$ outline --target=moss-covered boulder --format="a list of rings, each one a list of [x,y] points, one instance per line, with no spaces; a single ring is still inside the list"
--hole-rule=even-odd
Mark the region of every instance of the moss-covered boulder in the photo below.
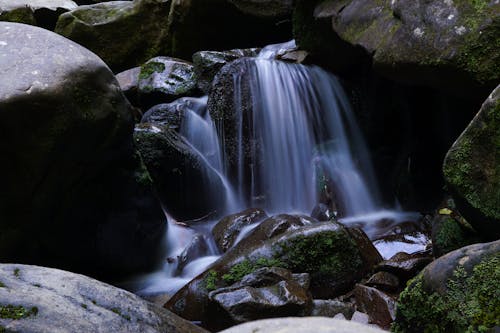
[[[337,224],[328,222],[315,224],[298,228],[292,227],[287,231],[263,241],[237,246],[231,249],[203,273],[197,277],[173,296],[165,306],[181,316],[190,320],[201,321],[204,326],[215,328],[218,308],[210,300],[208,296],[209,292],[238,282],[246,275],[262,267],[284,267],[295,273],[309,273],[311,278],[310,290],[314,298],[330,298],[340,295],[351,287],[380,260],[379,256],[375,258],[368,258],[366,249],[371,244],[366,236],[363,238],[351,236],[351,231]]]
[[[500,86],[495,89],[484,103],[479,112],[453,145],[447,153],[443,167],[443,172],[448,189],[451,193],[460,212],[475,229],[490,239],[497,239],[500,235],[500,95]]]
[[[452,1],[402,0],[393,1],[387,0],[374,1],[370,0],[330,0],[316,1],[308,7],[309,11],[295,17],[296,32],[307,31],[298,36],[299,45],[307,49],[311,40],[319,40],[315,45],[323,43],[326,50],[332,45],[329,35],[307,35],[308,24],[317,24],[316,20],[329,21],[333,30],[333,35],[348,43],[352,47],[359,45],[372,56],[374,69],[380,74],[399,81],[427,85],[458,94],[474,98],[482,97],[497,84],[500,78],[500,55],[498,51],[500,44],[500,4],[494,1],[484,0],[469,1],[463,0]],[[346,65],[352,65],[358,58],[353,57]],[[339,57],[334,57],[331,61],[336,62]]]
[[[146,301],[131,293],[82,275],[56,269],[36,266],[13,264],[0,264],[0,332],[36,332],[40,333],[65,332],[111,332],[132,333],[136,332],[153,333],[167,332],[172,333],[202,333],[206,331],[151,303]]]
[[[500,283],[500,241],[489,243],[477,244],[465,247],[449,253],[430,264],[416,277],[410,281],[407,287],[401,294],[397,306],[396,320],[392,328],[393,332],[485,332],[500,325],[500,292],[498,287]]]
[[[5,158],[0,165],[2,188],[0,195],[0,262],[33,263],[62,268],[108,278],[113,274],[121,274],[150,269],[157,263],[157,255],[165,230],[165,217],[149,183],[142,181],[148,177],[139,155],[134,154],[132,136],[133,124],[132,115],[133,109],[123,95],[111,71],[97,56],[81,46],[47,30],[23,24],[0,22],[0,141],[0,152]]]
[[[114,72],[119,72],[141,64],[155,56],[165,52],[164,48],[167,36],[167,23],[171,0],[137,0],[133,1],[113,1],[87,6],[82,6],[60,16],[54,31],[84,46],[98,55],[109,65]]]

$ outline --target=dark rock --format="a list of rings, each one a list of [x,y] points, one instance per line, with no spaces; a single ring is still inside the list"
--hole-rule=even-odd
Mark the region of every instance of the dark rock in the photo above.
[[[394,332],[449,332],[482,331],[494,330],[499,325],[500,311],[500,299],[498,295],[498,285],[500,285],[500,240],[495,242],[471,245],[451,252],[437,259],[425,268],[415,279],[411,280],[407,287],[401,294],[397,304],[396,319],[393,328]]]
[[[293,1],[291,0],[229,0],[229,2],[233,4],[241,11],[249,14],[253,16],[267,18],[278,18],[282,17],[284,18],[288,17],[292,14],[293,6],[292,7]]]
[[[391,273],[395,275],[401,279],[405,281],[414,276],[429,263],[432,262],[432,257],[425,254],[416,253],[414,254],[410,254],[403,252],[399,252],[388,260],[383,261],[377,265],[377,270]]]
[[[259,269],[258,269],[251,273],[246,275],[239,281],[232,285],[231,287],[239,287],[243,286],[258,287],[267,286],[275,284],[281,281],[294,280],[292,272],[284,268],[278,267],[264,267]]]
[[[354,293],[358,309],[368,314],[370,323],[374,323],[383,328],[388,329],[395,318],[395,298],[377,289],[357,284],[354,290]]]
[[[116,74],[116,78],[119,84],[122,91],[130,102],[135,106],[139,106],[138,91],[138,85],[139,81],[140,67],[135,67]]]
[[[135,1],[115,1],[100,3],[88,6],[82,6],[60,16],[55,29],[56,32],[84,46],[94,52],[106,62],[116,73],[139,65],[157,55],[164,53],[167,35],[167,21],[171,4],[171,0],[137,0]]]
[[[377,240],[373,243],[384,259],[389,259],[399,252],[405,252],[410,254],[417,253],[426,253],[430,252],[431,241],[428,234],[421,232],[413,232],[405,234],[401,233],[387,235]]]
[[[180,133],[186,111],[192,111],[198,114],[203,114],[206,107],[206,98],[201,98],[183,97],[173,102],[157,105],[149,109],[142,117],[141,122],[146,123],[150,123],[158,125],[166,126]]]
[[[170,214],[178,221],[183,221],[197,219],[213,213],[215,210],[223,208],[225,198],[223,185],[219,177],[212,168],[208,166],[201,156],[191,149],[184,138],[170,128],[147,123],[137,124],[134,135],[135,143],[153,180],[153,184],[163,204]],[[219,193],[215,197],[213,193]]]
[[[319,221],[323,222],[328,221],[333,217],[335,217],[334,213],[326,204],[320,203],[313,208],[313,209],[311,213],[311,217],[318,220]]]
[[[237,49],[226,51],[202,51],[198,52],[193,55],[193,64],[198,86],[204,93],[209,93],[213,80],[220,69],[226,64],[240,58],[247,57],[254,57],[258,55],[259,49],[253,48],[249,49]]]
[[[213,229],[212,232],[215,241],[222,252],[225,252],[232,247],[243,228],[250,225],[261,221],[268,217],[266,213],[263,210],[255,208],[251,208],[239,213],[233,214],[225,217],[216,224]]]
[[[133,109],[123,95],[111,71],[98,57],[82,47],[48,30],[21,24],[0,22],[0,56],[3,60],[0,64],[0,150],[10,161],[0,165],[3,189],[0,195],[0,261],[30,263],[64,268],[108,279],[113,275],[129,274],[151,269],[157,262],[166,227],[164,214],[152,191],[150,177],[138,154],[134,153],[132,138],[133,122],[132,117]]]
[[[371,267],[372,267],[379,263],[383,259],[377,249],[373,245],[365,233],[361,229],[357,228],[348,228],[347,230],[350,235],[357,245],[364,262],[366,263]]]
[[[5,332],[107,332],[111,331],[128,333],[137,332],[158,333],[162,332],[183,333],[202,333],[206,331],[161,308],[150,303],[129,292],[81,275],[50,268],[13,264],[1,264],[0,269],[0,279],[1,283],[0,292],[1,306],[0,327]],[[4,315],[9,307],[16,310],[15,318],[9,318]]]
[[[383,271],[380,271],[371,276],[365,284],[370,287],[374,287],[380,290],[388,292],[396,292],[401,288],[399,278],[395,275],[391,273]]]
[[[182,252],[178,257],[177,266],[176,272],[180,274],[186,265],[193,260],[205,256],[209,254],[208,240],[206,236],[202,234],[197,234],[193,236],[191,241]]]
[[[500,235],[500,167],[498,150],[500,139],[500,104],[499,100],[500,86],[495,89],[484,103],[479,112],[453,145],[446,156],[443,168],[444,177],[448,188],[460,212],[475,229],[489,239],[497,239]],[[496,64],[500,63],[497,58]]]
[[[117,1],[115,0],[76,0],[75,2],[79,5],[89,5],[106,2]],[[124,1],[133,1],[131,0],[121,0]]]
[[[78,6],[76,3],[70,0],[40,0],[35,2],[26,0],[10,0],[0,3],[0,21],[5,21],[35,25],[50,30],[54,30],[58,18],[61,14],[74,9]]]
[[[335,300],[313,300],[311,316],[333,317],[341,313],[346,319],[350,320],[355,310],[354,305],[349,303],[344,302]]]
[[[194,75],[194,68],[191,63],[178,59],[167,57],[156,57],[149,60],[141,67],[138,86],[139,100],[142,105],[147,107],[164,102],[171,102],[180,97],[197,94],[196,81]]]

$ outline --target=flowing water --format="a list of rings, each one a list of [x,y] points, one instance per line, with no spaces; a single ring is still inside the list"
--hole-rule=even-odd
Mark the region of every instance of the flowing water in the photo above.
[[[221,209],[226,215],[250,207],[263,207],[269,214],[298,213],[309,215],[316,204],[323,200],[326,191],[329,205],[333,205],[341,221],[346,224],[363,222],[362,226],[369,236],[377,231],[370,225],[380,219],[390,219],[392,223],[415,218],[415,214],[383,209],[378,191],[369,154],[344,91],[336,77],[318,67],[286,63],[274,60],[275,55],[295,46],[291,42],[264,48],[259,57],[248,61],[251,82],[245,82],[243,76],[235,75],[233,79],[238,142],[235,179],[226,179],[227,169],[224,152],[215,125],[205,107],[206,98],[198,100],[203,105],[186,112],[180,132],[208,167],[214,170],[224,185],[225,201]],[[219,254],[210,235],[211,227],[218,221],[208,221],[193,225],[189,228],[178,226],[173,219],[169,218],[167,257],[174,258],[173,262],[166,262],[160,271],[137,280],[129,288],[143,294],[175,291],[217,259]],[[252,98],[251,129],[250,138],[245,137],[243,126],[248,116],[241,113],[243,84],[249,84]],[[182,257],[182,251],[192,245],[193,239],[203,239],[205,252],[193,258],[179,271],[175,258]],[[244,148],[245,139],[253,143],[250,153]],[[244,165],[249,159],[255,162],[250,165]],[[247,227],[245,231],[249,232],[256,225]],[[244,237],[244,231],[237,240]]]

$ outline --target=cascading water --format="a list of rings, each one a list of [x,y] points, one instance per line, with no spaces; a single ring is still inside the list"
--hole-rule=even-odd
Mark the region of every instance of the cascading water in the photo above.
[[[369,222],[386,218],[396,222],[415,218],[415,214],[383,210],[367,149],[341,85],[335,77],[318,67],[284,63],[273,59],[279,53],[294,46],[293,42],[265,47],[259,57],[246,61],[250,75],[247,83],[243,76],[237,74],[233,77],[236,120],[237,151],[235,179],[227,180],[228,170],[219,139],[222,134],[222,149],[224,145],[223,124],[218,124],[219,130],[218,136],[213,122],[206,110],[206,98],[198,99],[196,108],[186,111],[180,133],[205,164],[217,174],[224,186],[226,201],[220,215],[226,215],[248,207],[261,207],[270,213],[296,213],[309,214],[314,206],[321,200],[318,189],[329,188],[330,199],[336,203],[343,223],[366,222],[364,229],[370,235]],[[177,264],[166,263],[162,271],[138,280],[128,287],[139,293],[173,292],[199,273],[217,258],[218,252],[210,237],[211,227],[218,221],[209,221],[186,228],[180,227],[170,217],[169,222],[169,257],[179,257],[183,249],[190,246],[191,239],[205,239],[207,251],[179,270]],[[245,84],[250,87],[251,99],[251,114],[242,114],[243,88]],[[244,122],[250,122],[250,133],[245,133]],[[251,141],[251,149],[244,144]]]

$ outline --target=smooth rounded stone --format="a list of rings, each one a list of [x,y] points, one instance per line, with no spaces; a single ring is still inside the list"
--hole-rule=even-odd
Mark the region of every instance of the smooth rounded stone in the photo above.
[[[466,1],[406,0],[394,1],[351,0],[342,2],[334,1],[317,1],[301,0],[296,6],[294,18],[294,30],[299,45],[305,50],[321,54],[330,66],[345,70],[356,65],[361,66],[366,64],[366,58],[354,57],[350,59],[346,57],[358,48],[373,57],[373,67],[376,72],[391,79],[406,83],[430,86],[460,96],[466,96],[472,99],[482,98],[497,85],[500,78],[498,44],[500,28],[499,2],[493,1],[484,1],[477,3]]]
[[[68,0],[0,0],[0,21],[5,21],[35,25],[50,30],[54,30],[58,17],[63,13],[74,9],[78,6],[74,1]]]
[[[99,3],[87,6],[81,6],[60,16],[55,29],[56,32],[80,44],[94,52],[106,62],[114,72],[120,72],[142,64],[149,59],[160,54],[164,53],[167,35],[167,21],[171,4],[171,0],[137,0],[135,1],[115,1]]]
[[[335,317],[340,313],[344,319],[351,319],[355,311],[355,308],[353,304],[340,301],[336,300],[320,300],[314,299],[312,306],[311,316],[320,317]]]
[[[149,175],[140,158],[133,150],[132,132],[133,128],[133,109],[121,92],[113,74],[101,59],[80,45],[47,30],[23,24],[0,22],[0,149],[10,162],[0,164],[0,172],[3,176],[0,206],[0,261],[44,264],[85,273],[103,278],[151,269],[157,262],[166,228],[165,216],[152,191]]]
[[[140,67],[135,67],[116,74],[116,78],[119,84],[122,91],[131,103],[135,106],[139,106],[138,97],[138,86],[140,70]]]
[[[276,318],[256,321],[235,326],[220,332],[221,333],[249,333],[260,332],[287,333],[357,333],[361,332],[366,333],[381,333],[385,331],[365,325],[345,320],[317,317],[305,317],[303,318]]]
[[[242,12],[250,14],[254,16],[268,18],[273,18],[286,17],[291,15],[293,10],[293,0],[227,0],[236,6]]]
[[[141,68],[139,76],[138,91],[140,104],[144,106],[150,106],[164,102],[171,102],[177,98],[189,95],[197,95],[197,90],[193,64],[186,61],[174,58],[160,56],[148,60]]]
[[[365,284],[368,286],[377,288],[377,289],[388,292],[396,292],[401,288],[399,278],[395,275],[391,273],[383,271],[380,271],[371,276]]]
[[[481,233],[489,240],[494,240],[500,238],[500,159],[499,155],[500,129],[500,85],[490,95],[483,104],[479,112],[474,118],[450,149],[446,155],[443,167],[443,172],[446,184],[456,204],[459,211],[476,230]]]
[[[204,158],[195,152],[181,135],[166,126],[162,126],[146,123],[137,124],[134,134],[135,144],[140,153],[153,181],[153,185],[162,203],[168,212],[179,222],[186,222],[206,216],[223,207],[225,200],[223,183],[214,170],[206,164]]]
[[[166,126],[178,132],[181,130],[185,114],[190,111],[200,115],[204,114],[206,107],[206,97],[197,98],[189,97],[184,97],[178,99],[173,102],[156,105],[145,112],[141,120],[144,123],[150,123],[158,125]]]
[[[500,283],[500,240],[489,243],[474,244],[451,252],[437,259],[430,264],[415,278],[409,282],[407,287],[400,295],[397,305],[396,318],[393,328],[395,332],[413,331],[418,332],[437,332],[494,331],[500,324],[500,299],[498,295],[498,287]]]
[[[357,309],[365,313],[369,316],[369,322],[377,325],[388,330],[395,317],[395,307],[396,301],[394,296],[391,296],[377,289],[363,285],[357,284],[354,290],[354,294],[356,301]]]
[[[131,293],[85,276],[51,268],[14,264],[0,264],[0,309],[2,313],[0,320],[0,327],[3,332],[36,332],[40,333],[67,332],[141,332],[154,333],[159,332],[186,333],[197,332],[201,333],[206,331],[175,315],[142,299]]]
[[[209,93],[213,80],[220,69],[226,64],[237,59],[244,57],[256,57],[260,49],[254,48],[249,49],[237,49],[225,51],[201,51],[194,53],[192,58],[198,87],[205,93]]]
[[[216,243],[221,251],[225,252],[232,247],[243,228],[252,224],[260,222],[268,217],[264,210],[256,208],[251,208],[242,212],[226,216],[217,223],[212,230],[212,234]]]
[[[192,261],[198,258],[205,256],[209,254],[209,248],[208,243],[209,241],[205,235],[201,234],[195,234],[192,238],[191,242],[190,242],[177,258],[177,268],[176,270],[179,275],[187,264]]]
[[[410,254],[403,252],[399,252],[388,260],[383,261],[378,264],[376,268],[377,271],[385,271],[394,274],[399,278],[404,281],[405,281],[414,276],[429,263],[432,262],[432,257],[425,254],[416,253],[414,254]]]

